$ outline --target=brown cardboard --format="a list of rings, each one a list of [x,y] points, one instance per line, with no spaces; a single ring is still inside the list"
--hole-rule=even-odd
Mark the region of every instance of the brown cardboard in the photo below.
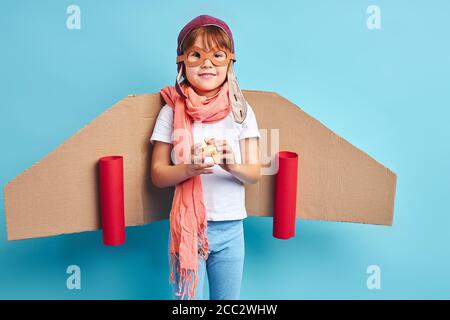
[[[125,222],[127,226],[141,225],[168,218],[170,210],[174,188],[159,189],[152,184],[150,170],[152,146],[149,140],[159,111],[163,104],[160,94],[131,95],[118,102],[80,130],[58,147],[7,184],[4,188],[5,209],[8,241],[101,229],[98,191],[97,162],[100,157],[111,155],[121,155],[124,159]],[[260,130],[279,128],[279,150],[289,150],[299,153],[299,168],[297,206],[297,217],[304,219],[354,222],[387,225],[392,225],[396,182],[396,175],[391,171],[305,113],[297,106],[275,93],[256,91],[244,91],[245,97],[255,112]],[[246,185],[246,207],[249,216],[272,216],[274,175],[263,175],[258,184]],[[269,155],[273,156],[277,150],[270,150]],[[271,166],[263,163],[264,168]]]

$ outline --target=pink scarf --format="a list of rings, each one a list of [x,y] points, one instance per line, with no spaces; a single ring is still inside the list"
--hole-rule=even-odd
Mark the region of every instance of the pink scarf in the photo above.
[[[207,221],[206,209],[204,201],[201,178],[199,174],[180,183],[176,186],[170,214],[170,230],[171,234],[170,249],[170,282],[174,283],[174,262],[178,259],[177,272],[180,276],[178,285],[179,289],[178,295],[183,299],[188,288],[188,299],[195,299],[195,290],[198,280],[198,254],[206,261],[208,257]],[[186,100],[178,94],[174,86],[163,87],[160,92],[164,100],[174,111],[173,127],[174,131],[173,141],[176,161],[177,164],[183,163],[187,164],[191,163],[191,147],[194,143],[192,132],[192,121],[199,121],[205,123],[215,123],[226,117],[231,111],[230,101],[228,95],[228,83],[226,80],[218,93],[212,97],[200,96],[188,84],[183,84],[182,89],[187,97]]]

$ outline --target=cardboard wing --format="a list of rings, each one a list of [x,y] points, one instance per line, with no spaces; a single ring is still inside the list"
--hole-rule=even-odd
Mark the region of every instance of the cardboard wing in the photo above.
[[[125,226],[136,226],[168,218],[173,197],[174,187],[159,189],[152,184],[150,170],[152,145],[149,141],[159,111],[164,104],[161,95],[157,94],[129,95],[108,109],[39,161],[4,186],[4,197],[8,240],[44,237],[61,234],[97,230],[101,228],[101,218],[99,200],[98,160],[103,156],[122,155],[124,163]],[[292,103],[275,93],[256,91],[244,91],[245,97],[254,110],[262,138],[260,142],[261,160],[265,173],[257,184],[246,185],[246,208],[249,216],[273,216],[274,174],[272,164],[275,152],[281,150],[295,151],[299,156],[297,206],[297,217],[305,219],[352,222],[387,225],[392,225],[396,182],[396,175],[371,157],[331,131]]]

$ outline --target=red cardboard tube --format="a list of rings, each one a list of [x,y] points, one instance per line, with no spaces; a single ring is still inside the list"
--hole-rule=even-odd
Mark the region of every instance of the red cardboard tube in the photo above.
[[[273,225],[273,237],[281,239],[288,239],[295,236],[296,212],[297,187],[298,173],[298,153],[287,151],[281,151],[276,153],[275,157],[278,162],[278,170],[275,176],[274,212]]]
[[[113,246],[123,244],[125,241],[125,229],[124,206],[123,160],[123,156],[107,156],[99,159],[100,200],[102,222],[103,238],[104,245],[111,245]]]

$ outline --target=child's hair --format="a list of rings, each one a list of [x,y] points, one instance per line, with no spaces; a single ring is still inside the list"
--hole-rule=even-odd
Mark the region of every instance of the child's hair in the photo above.
[[[183,54],[186,49],[193,45],[197,36],[201,35],[202,37],[204,47],[208,50],[215,46],[223,49],[225,48],[232,52],[231,41],[227,34],[219,27],[211,25],[207,26],[202,26],[197,28],[193,30],[187,35],[185,40],[183,41],[182,48]]]

